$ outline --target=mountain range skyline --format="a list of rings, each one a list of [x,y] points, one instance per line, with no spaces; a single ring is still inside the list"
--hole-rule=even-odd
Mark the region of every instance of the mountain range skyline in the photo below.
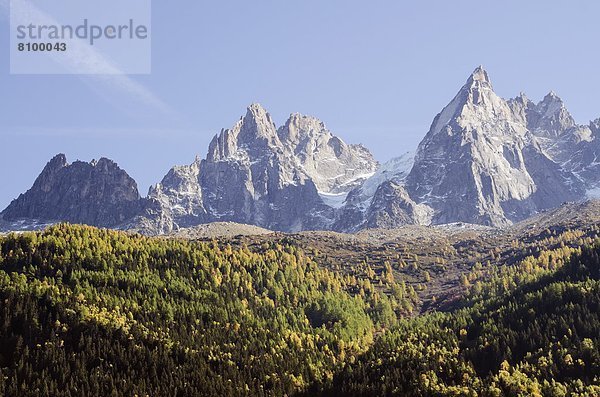
[[[378,157],[374,155],[376,161],[383,165],[388,162],[396,160],[403,155],[407,153],[411,153],[416,151],[418,143],[413,146],[404,146],[400,153],[394,153],[386,157]],[[100,153],[88,159],[76,157],[72,161],[93,162],[103,158],[109,158],[118,163],[124,159],[113,158]],[[325,128],[327,128],[327,122],[322,120],[326,120],[326,118],[321,119],[319,115],[308,114],[300,112],[289,112],[287,120],[297,115],[316,119],[323,123]],[[543,102],[544,98],[552,97],[556,97],[562,102],[560,95],[553,89],[549,89],[546,94],[541,96],[538,101]],[[255,107],[261,108],[271,116],[268,108],[259,101],[248,104],[247,109]],[[140,193],[144,196],[155,187],[158,182],[154,181],[147,189],[141,188]],[[192,160],[195,158],[199,158],[205,155],[209,149],[206,149],[204,152],[198,151],[191,157],[187,160]],[[530,98],[524,91],[520,91],[517,97],[523,97],[533,101],[536,98]],[[54,155],[63,155],[70,157],[68,151],[59,151]],[[597,118],[592,118],[588,120],[578,120],[574,118],[575,122],[593,122]],[[342,132],[336,131],[336,135],[340,136],[343,139],[347,139]],[[474,70],[487,70],[484,65],[480,65]],[[364,142],[350,142],[353,144],[362,145],[368,147]],[[426,136],[428,126],[420,137],[421,140]],[[215,138],[220,133],[213,133],[209,141]],[[8,199],[4,198],[4,200],[12,201],[15,197]],[[284,125],[286,121],[284,121],[276,125]],[[225,129],[221,127],[221,132]],[[365,132],[364,136],[369,135]],[[68,131],[67,127],[64,131]]]
[[[592,1],[574,5],[533,1],[525,3],[513,1],[490,5],[485,14],[476,1],[383,4],[366,6],[363,2],[334,0],[326,5],[313,0],[296,4],[291,14],[288,6],[271,1],[258,4],[244,2],[187,4],[185,14],[162,3],[153,4],[153,11],[164,16],[153,23],[153,73],[149,76],[122,76],[118,79],[104,76],[0,76],[0,145],[7,148],[0,159],[0,178],[4,183],[0,196],[0,209],[31,185],[32,179],[51,156],[64,151],[72,159],[90,160],[101,155],[117,160],[138,182],[143,195],[172,164],[201,155],[215,133],[235,119],[248,104],[260,101],[280,125],[292,110],[317,116],[348,142],[360,142],[367,133],[369,146],[377,160],[384,161],[416,147],[430,126],[431,118],[455,93],[456,83],[481,62],[493,76],[498,95],[509,98],[522,90],[538,102],[552,89],[564,100],[576,120],[583,123],[597,116],[595,98],[600,86],[594,66],[597,62],[595,18],[600,6]],[[149,98],[157,99],[177,114],[175,117],[147,104]],[[7,1],[0,3],[0,26],[8,27]],[[9,53],[8,37],[0,38],[0,49]],[[127,154],[130,147],[136,147],[136,155]]]
[[[65,155],[57,155],[46,166],[30,190],[11,203],[1,214],[6,222],[21,222],[26,228],[49,222],[66,221],[138,231],[149,235],[166,233],[206,223],[225,221],[248,224],[280,231],[325,230],[352,232],[367,228],[393,228],[409,224],[426,226],[460,222],[490,226],[506,226],[568,201],[581,201],[595,194],[600,184],[596,159],[600,150],[600,118],[585,124],[577,124],[560,98],[552,91],[536,104],[522,94],[507,100],[497,96],[486,70],[480,65],[471,74],[456,96],[439,112],[415,152],[380,164],[366,146],[346,143],[327,129],[326,124],[315,117],[292,113],[286,122],[278,126],[264,107],[253,103],[234,126],[214,136],[204,157],[197,156],[192,164],[172,167],[160,183],[152,185],[147,196],[140,195],[136,182],[112,160],[67,163]]]

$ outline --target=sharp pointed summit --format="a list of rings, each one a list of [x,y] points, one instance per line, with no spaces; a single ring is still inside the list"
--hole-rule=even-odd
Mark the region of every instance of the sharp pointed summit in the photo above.
[[[550,91],[542,100],[538,105],[540,111],[556,112],[562,108],[565,108],[564,102],[554,91]]]
[[[244,118],[232,130],[240,129],[236,132],[239,134],[238,139],[241,144],[253,144],[256,139],[261,139],[266,140],[269,144],[276,145],[278,140],[276,130],[276,128],[271,116],[264,107],[257,103],[253,103],[247,108],[247,112]]]
[[[56,170],[64,167],[68,165],[67,158],[66,160],[66,155],[62,153],[60,153],[56,155],[47,163],[45,169],[50,170]]]
[[[473,73],[457,95],[435,119],[431,129],[419,146],[415,159],[415,164],[407,179],[407,187],[411,196],[416,202],[430,205],[435,211],[433,223],[444,223],[461,221],[498,226],[506,225],[538,210],[556,205],[563,201],[570,201],[578,190],[576,182],[565,179],[557,165],[553,163],[529,137],[526,121],[525,109],[518,113],[514,109],[523,109],[530,105],[523,97],[520,105],[505,101],[493,92],[487,73],[480,66]],[[555,187],[555,193],[548,195],[539,188],[538,183],[548,184],[549,179]]]
[[[256,103],[249,105],[245,115],[241,117],[237,123],[230,129],[224,129],[217,135],[213,139],[210,144],[207,156],[207,160],[212,161],[218,161],[239,156],[244,156],[244,153],[251,152],[255,154],[265,151],[265,147],[272,147],[279,146],[280,144],[275,125],[269,113],[260,104]]]
[[[465,85],[459,94],[458,94],[466,104],[482,105],[489,105],[497,107],[499,101],[497,95],[494,93],[492,85],[487,72],[484,70],[482,66],[478,66],[469,77]]]
[[[510,113],[507,104],[499,97],[495,93],[489,79],[487,72],[480,66],[470,75],[465,84],[451,101],[434,120],[429,132],[428,136],[435,135],[442,131],[451,132],[446,128],[454,122],[467,122],[472,119],[478,119],[485,114],[493,114]]]
[[[475,69],[469,77],[467,81],[467,85],[471,85],[475,82],[485,83],[491,85],[491,80],[490,82],[489,76],[486,70],[480,65]]]
[[[253,103],[247,107],[246,115],[241,119],[246,119],[256,121],[265,121],[270,124],[272,121],[271,117],[267,110],[259,103]]]

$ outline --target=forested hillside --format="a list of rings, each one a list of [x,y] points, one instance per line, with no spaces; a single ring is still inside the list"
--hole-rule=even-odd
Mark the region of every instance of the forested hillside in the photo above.
[[[81,226],[57,225],[41,233],[28,233],[0,238],[0,279],[1,320],[0,325],[0,388],[8,395],[231,395],[281,395],[327,383],[344,364],[368,348],[373,340],[375,330],[392,324],[410,303],[411,296],[402,286],[394,284],[395,296],[382,295],[368,285],[358,288],[357,280],[324,270],[292,246],[266,245],[258,253],[243,249],[220,248],[215,244],[128,236],[122,233]]]
[[[411,320],[406,320],[377,340],[367,353],[336,376],[330,392],[352,395],[389,395],[412,396],[444,395],[487,396],[600,396],[600,272],[599,245],[580,249],[563,248],[544,252],[536,259],[530,257],[513,267],[493,268],[490,281],[470,286],[464,309],[449,314],[433,313]]]
[[[6,396],[45,395],[77,396],[310,395],[414,395],[555,396],[600,394],[600,263],[598,246],[574,247],[564,246],[539,252],[511,266],[475,267],[463,280],[465,296],[458,309],[450,313],[433,313],[417,316],[413,311],[417,293],[390,272],[379,278],[379,285],[351,274],[324,269],[290,240],[251,247],[136,236],[82,226],[58,225],[41,232],[0,236],[0,389]]]

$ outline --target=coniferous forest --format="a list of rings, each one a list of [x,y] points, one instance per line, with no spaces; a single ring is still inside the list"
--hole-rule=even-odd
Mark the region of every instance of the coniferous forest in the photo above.
[[[301,250],[293,241],[265,242],[257,246],[229,245],[221,242],[152,238],[83,226],[60,224],[42,231],[0,236],[0,396],[286,396],[299,395],[496,396],[600,396],[600,244],[593,242],[576,246],[560,245],[550,247],[505,266],[487,265],[485,277],[465,277],[464,294],[451,310],[417,313],[414,309],[419,299],[414,289],[389,273],[378,284],[320,266],[317,255]]]

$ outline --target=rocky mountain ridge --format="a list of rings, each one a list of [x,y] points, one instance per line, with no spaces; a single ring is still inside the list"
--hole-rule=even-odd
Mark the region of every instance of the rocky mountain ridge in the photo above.
[[[434,120],[430,130],[418,147],[415,164],[407,178],[406,187],[410,195],[416,202],[428,205],[434,210],[433,223],[438,224],[457,222],[464,222],[494,226],[505,226],[529,216],[541,210],[558,206],[563,202],[576,200],[584,196],[584,187],[582,182],[553,159],[538,139],[536,133],[551,140],[557,139],[574,123],[568,114],[551,98],[547,97],[537,107],[525,101],[519,106],[519,101],[505,101],[495,93],[486,71],[479,67],[473,73],[453,100]]]
[[[212,139],[205,158],[197,158],[189,165],[173,167],[158,184],[151,187],[146,198],[140,197],[134,181],[111,160],[67,164],[64,154],[57,156],[49,162],[30,190],[11,203],[0,215],[5,224],[40,224],[65,221],[132,230],[148,234],[166,234],[212,222],[232,222],[281,231],[326,230],[353,232],[369,228],[393,228],[408,224],[434,225],[458,222],[504,227],[566,202],[583,200],[596,193],[600,184],[600,118],[586,125],[577,124],[560,98],[553,91],[536,104],[522,94],[506,101],[495,93],[487,72],[479,66],[458,93],[436,117],[416,151],[379,165],[365,146],[348,144],[328,130],[324,123],[314,117],[293,113],[283,125],[277,127],[268,112],[257,103],[249,106],[245,115],[229,129],[224,129]]]
[[[29,190],[10,203],[0,216],[6,222],[28,221],[27,224],[48,223],[59,221],[66,221],[74,223],[82,223],[104,227],[116,227],[139,212],[144,207],[144,200],[139,195],[136,182],[114,162],[105,158],[88,163],[79,161],[69,164],[64,154],[59,154],[50,160]]]
[[[294,114],[278,129],[266,110],[258,104],[252,104],[245,114],[232,128],[223,130],[211,140],[205,160],[198,159],[189,166],[174,167],[159,184],[151,188],[148,196],[149,204],[144,212],[124,227],[147,233],[169,233],[178,229],[211,222],[233,222],[253,225],[275,230],[294,231],[330,228],[335,215],[335,209],[330,200],[344,196],[375,172],[378,165],[369,151],[360,145],[348,145],[329,131],[321,121],[313,117]]]

